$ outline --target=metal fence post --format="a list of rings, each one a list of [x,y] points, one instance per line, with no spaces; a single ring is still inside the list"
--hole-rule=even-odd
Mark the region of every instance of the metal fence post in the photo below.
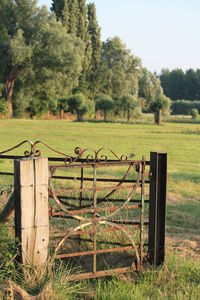
[[[25,158],[23,159],[18,159],[14,161],[15,208],[15,235],[19,243],[18,247],[19,251],[18,261],[22,262],[24,264],[41,265],[45,263],[47,259],[49,239],[49,217],[48,194],[48,158]]]
[[[167,153],[161,153],[151,152],[150,157],[150,188],[149,211],[149,248],[148,250],[150,263],[156,266],[160,265],[164,262],[165,250],[165,234],[166,212],[166,204],[167,182]]]

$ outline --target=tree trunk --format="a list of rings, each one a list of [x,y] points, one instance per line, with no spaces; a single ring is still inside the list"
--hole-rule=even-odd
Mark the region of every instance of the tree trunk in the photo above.
[[[48,107],[48,111],[47,115],[48,119],[50,119],[51,113],[50,109]]]
[[[60,106],[60,119],[63,119],[64,113],[64,108],[63,110],[62,106]]]
[[[83,121],[83,114],[78,111],[77,112],[77,118],[79,122]]]
[[[129,123],[130,119],[130,108],[128,108],[127,111],[127,120]]]
[[[97,112],[95,108],[94,119],[97,120]]]
[[[104,112],[104,122],[108,121],[107,120],[107,114],[105,110]]]
[[[162,124],[162,110],[160,109],[154,113],[154,116],[155,124],[160,125]]]
[[[11,118],[13,117],[13,103],[12,105],[13,91],[15,82],[15,78],[13,78],[12,76],[10,77],[6,80],[5,93],[6,98],[8,103],[8,117]]]

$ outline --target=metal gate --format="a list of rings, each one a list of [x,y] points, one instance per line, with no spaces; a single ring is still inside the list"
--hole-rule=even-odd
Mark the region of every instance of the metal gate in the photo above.
[[[93,265],[86,267],[91,271],[73,276],[73,279],[79,279],[103,276],[116,273],[120,273],[143,268],[143,261],[147,259],[147,248],[148,206],[149,202],[147,188],[145,192],[145,187],[150,184],[147,168],[149,161],[146,161],[144,157],[140,160],[130,160],[124,155],[119,157],[111,150],[102,148],[98,151],[76,148],[75,151],[76,157],[66,156],[64,164],[58,164],[50,165],[50,197],[54,199],[56,206],[52,206],[51,211],[51,217],[70,220],[68,224],[67,232],[62,235],[58,232],[54,234],[54,238],[62,237],[55,250],[56,257],[61,259],[90,256],[92,257],[92,262],[87,259],[87,264]],[[100,270],[97,263],[101,261],[101,255],[109,254],[120,253],[127,253],[120,262],[122,264],[127,260],[124,266],[112,269]],[[114,157],[108,159],[107,155],[102,152],[106,152]],[[85,247],[84,251],[80,251],[82,242]],[[110,174],[106,178],[105,174]],[[61,185],[58,181],[62,181]],[[79,251],[75,251],[76,247]],[[92,244],[92,247],[87,245]]]
[[[24,156],[14,156],[6,154],[28,143],[31,151],[25,151],[25,156],[40,156],[42,151],[35,149],[39,143],[61,157],[49,157],[49,198],[50,220],[50,255],[57,259],[65,259],[74,272],[71,276],[71,280],[75,280],[98,277],[140,270],[149,262],[156,266],[164,261],[165,243],[166,188],[167,172],[167,155],[162,153],[151,153],[149,162],[143,156],[141,160],[130,159],[125,155],[119,156],[111,150],[103,148],[98,150],[75,148],[75,156],[70,156],[53,149],[43,142],[39,141],[33,143],[29,141],[24,141],[16,146],[0,153],[0,159],[16,159]],[[13,172],[1,171],[0,175],[13,176]]]

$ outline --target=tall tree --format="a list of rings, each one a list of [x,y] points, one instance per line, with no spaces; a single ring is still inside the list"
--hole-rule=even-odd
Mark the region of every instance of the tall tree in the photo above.
[[[77,36],[83,40],[85,44],[85,54],[82,69],[81,75],[79,79],[79,85],[78,90],[83,93],[86,94],[88,93],[89,85],[88,79],[87,76],[90,68],[92,53],[91,38],[89,33],[88,30],[87,5],[85,0],[78,0],[79,8],[79,14],[78,29]]]
[[[13,105],[14,87],[16,87],[15,92],[16,99],[20,99],[20,103],[18,102],[17,107],[22,105],[25,110],[29,105],[30,101],[33,108],[42,109],[43,106],[49,103],[52,108],[52,99],[59,97],[61,93],[69,94],[72,90],[77,85],[81,70],[83,55],[83,46],[80,41],[68,35],[60,23],[57,22],[53,16],[50,17],[46,8],[40,8],[36,6],[37,2],[28,0],[6,0],[2,10],[0,12],[0,20],[6,29],[6,34],[0,41],[0,49],[1,81],[4,85],[4,97],[8,100],[9,116],[12,116]],[[28,103],[23,102],[26,98],[30,99]],[[9,21],[12,16],[12,22]]]
[[[68,32],[74,36],[77,36],[78,34],[78,22],[79,14],[78,1],[76,0],[68,0],[69,2],[69,12],[70,10],[69,17],[69,28]]]
[[[63,12],[66,2],[65,0],[53,0],[52,2],[51,11],[53,11],[55,13],[57,21],[58,20],[64,21],[63,20],[63,14],[64,16]]]
[[[88,77],[90,84],[90,89],[92,93],[92,97],[94,98],[96,91],[96,77],[99,64],[101,57],[102,42],[101,41],[101,30],[98,24],[96,14],[96,8],[94,3],[90,3],[88,6],[88,31],[90,35],[91,44],[92,48],[91,62]]]
[[[163,92],[159,78],[155,77],[157,76],[155,75],[150,72],[145,68],[143,68],[139,78],[139,97],[143,98],[145,101],[144,106],[145,110],[149,111],[151,107],[152,102],[161,95],[163,94]]]
[[[88,26],[87,13],[87,9],[86,0],[78,0],[78,18],[77,35],[79,38],[85,42],[88,40],[88,31],[87,33]]]
[[[162,70],[162,72],[160,76],[161,83],[163,87],[164,92],[169,98],[173,100],[182,99],[187,99],[186,94],[186,88],[187,84],[185,79],[185,75],[182,69],[175,69],[170,72],[167,70]]]
[[[138,68],[140,68],[140,60],[136,57],[132,55],[130,51],[126,49],[126,45],[121,41],[119,37],[115,37],[107,40],[103,45],[101,61],[99,74],[101,85],[102,92],[110,95],[114,100],[118,100],[122,96],[125,94],[130,94],[137,97],[138,91]]]
[[[198,77],[197,72],[192,69],[190,69],[185,72],[185,98],[192,100],[195,100],[199,98],[198,81]]]
[[[85,53],[82,67],[82,71],[79,80],[79,85],[75,92],[82,92],[86,95],[89,88],[89,85],[87,76],[90,68],[92,51],[90,34],[88,32],[88,26],[87,9],[86,0],[65,0],[61,1],[62,3],[57,0],[53,0],[53,3],[51,9],[57,16],[57,20],[61,20],[68,33],[81,39],[85,44]]]
[[[37,30],[38,28],[36,20],[38,21],[38,17],[40,13],[38,8],[36,6],[36,1],[26,1],[24,0],[20,1],[16,1],[8,0],[3,2],[0,12],[0,27],[4,27],[4,32],[1,36],[0,43],[0,56],[1,74],[2,80],[4,84],[4,92],[3,94],[6,99],[8,103],[8,116],[12,118],[13,112],[13,102],[12,102],[15,83],[17,78],[21,75],[25,73],[30,66],[31,56],[31,47],[28,41],[28,36],[32,37],[33,33],[33,26]],[[34,13],[35,17],[34,19],[30,20]],[[41,15],[42,18],[42,12]]]

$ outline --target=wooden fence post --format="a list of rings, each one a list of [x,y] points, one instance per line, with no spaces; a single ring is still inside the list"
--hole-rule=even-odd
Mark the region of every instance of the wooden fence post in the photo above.
[[[150,157],[150,174],[151,172],[150,184],[149,212],[149,257],[150,263],[156,266],[160,265],[164,262],[165,250],[165,234],[166,212],[166,204],[167,182],[167,153],[159,153],[151,152]]]
[[[19,253],[18,260],[24,264],[41,265],[46,262],[48,253],[49,235],[49,223],[48,188],[48,158],[24,158],[22,159],[18,159],[14,161],[14,174],[15,196],[15,235],[19,242]]]

